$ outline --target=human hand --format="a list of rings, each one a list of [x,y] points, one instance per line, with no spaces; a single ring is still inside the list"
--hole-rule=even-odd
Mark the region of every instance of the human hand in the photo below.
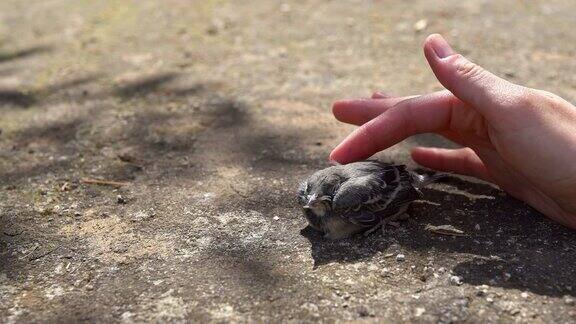
[[[371,99],[344,100],[336,102],[333,107],[333,113],[338,120],[360,126],[332,151],[330,158],[340,163],[347,163],[367,158],[415,134],[436,133],[463,146],[459,149],[424,148],[419,147],[412,150],[412,158],[418,163],[429,168],[472,176],[494,183],[513,196],[526,202],[547,216],[576,230],[576,107],[554,94],[517,85],[500,78],[456,53],[440,35],[430,35],[424,43],[424,54],[436,77],[447,90],[419,96],[403,97],[391,97],[376,92]]]

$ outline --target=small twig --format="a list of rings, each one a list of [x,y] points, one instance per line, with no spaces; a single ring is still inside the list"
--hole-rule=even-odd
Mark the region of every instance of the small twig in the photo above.
[[[87,184],[104,185],[118,187],[124,186],[129,184],[130,183],[124,182],[112,181],[108,180],[104,180],[89,178],[82,178],[81,181],[82,183]]]
[[[48,250],[44,251],[37,255],[33,256],[30,257],[28,261],[34,261],[42,258],[50,254],[56,250],[58,248],[56,247],[55,247]],[[35,252],[38,249],[36,248],[31,254]]]
[[[463,237],[468,236],[467,234],[451,225],[442,225],[436,226],[429,224],[424,228],[427,230],[433,233],[443,235],[454,236],[458,236]]]

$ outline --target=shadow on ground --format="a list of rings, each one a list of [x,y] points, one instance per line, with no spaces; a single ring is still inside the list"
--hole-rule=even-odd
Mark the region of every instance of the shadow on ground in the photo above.
[[[86,114],[74,118],[32,125],[17,132],[11,140],[15,151],[21,151],[22,159],[35,154],[35,148],[48,147],[50,151],[63,153],[67,159],[41,159],[35,163],[22,165],[0,174],[2,185],[18,183],[24,179],[51,172],[64,180],[76,183],[81,175],[92,172],[93,165],[79,163],[80,158],[94,158],[103,166],[96,175],[116,180],[133,180],[146,168],[162,162],[165,171],[155,175],[166,181],[183,176],[171,162],[178,158],[193,157],[195,140],[205,131],[210,130],[212,134],[223,133],[232,135],[229,145],[233,148],[229,157],[239,157],[237,163],[257,175],[273,175],[282,170],[310,170],[324,167],[325,163],[321,157],[299,154],[318,130],[312,130],[307,134],[277,130],[273,125],[261,125],[254,121],[244,104],[233,99],[220,96],[214,89],[214,84],[195,84],[179,88],[169,87],[180,76],[175,73],[159,73],[144,76],[119,84],[111,91],[82,93],[64,102],[75,103],[112,98],[131,100],[149,96],[151,102],[116,122],[122,125],[117,131],[97,127],[100,119],[107,128],[109,108],[96,107]],[[311,252],[315,268],[331,262],[348,263],[370,258],[396,242],[404,248],[417,252],[435,250],[441,253],[463,253],[473,257],[454,266],[453,272],[463,278],[464,282],[476,285],[484,284],[509,288],[526,289],[538,294],[555,296],[576,294],[572,286],[576,272],[574,265],[576,240],[569,231],[544,219],[525,205],[506,196],[489,186],[452,178],[448,185],[458,190],[426,189],[427,203],[415,204],[412,209],[412,219],[406,222],[401,229],[388,231],[384,236],[357,237],[339,241],[326,241],[316,232],[308,228],[301,232],[311,243]],[[266,214],[276,208],[297,209],[290,198],[274,193],[268,185],[237,195],[227,202],[227,208],[256,209]],[[42,99],[62,90],[75,88],[98,80],[98,75],[63,82],[38,90],[39,96],[0,92],[0,101],[22,107],[40,103]],[[445,237],[432,234],[424,229],[426,224],[454,224],[470,235],[464,237]],[[154,101],[166,99],[195,98],[204,100],[198,105],[184,104],[181,110],[154,110]],[[260,270],[250,276],[260,266],[256,263],[238,264],[243,258],[228,261],[238,266],[238,271],[248,273],[246,278],[260,278]],[[131,153],[101,158],[98,151],[100,147],[129,148]],[[214,140],[212,150],[223,150],[222,143]],[[31,52],[13,55],[13,59],[36,53]],[[155,157],[171,157],[162,160]]]
[[[469,255],[470,259],[457,264],[453,269],[453,273],[462,277],[464,282],[474,285],[485,285],[530,291],[536,294],[553,296],[576,295],[574,280],[576,273],[576,239],[570,230],[548,220],[524,204],[506,195],[490,186],[451,177],[448,184],[459,191],[447,190],[444,185],[441,190],[431,189],[424,190],[427,203],[414,203],[410,213],[412,217],[398,229],[387,228],[384,234],[378,232],[365,238],[360,235],[340,241],[327,241],[320,234],[309,227],[304,228],[301,233],[310,241],[314,267],[333,262],[354,262],[373,257],[377,253],[384,252],[392,243],[396,243],[409,251],[420,253],[433,250],[437,253],[446,254],[458,253]],[[465,237],[446,236],[435,234],[425,229],[426,224],[438,225],[452,224],[466,233]]]

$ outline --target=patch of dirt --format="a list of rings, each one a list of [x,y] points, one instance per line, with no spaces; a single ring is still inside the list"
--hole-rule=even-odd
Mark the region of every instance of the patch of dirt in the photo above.
[[[412,205],[410,219],[384,233],[334,242],[325,240],[308,228],[295,202],[296,185],[311,172],[328,165],[327,154],[353,128],[334,121],[329,106],[335,98],[368,96],[374,89],[396,94],[422,93],[440,88],[422,56],[421,42],[428,33],[438,32],[447,36],[456,48],[496,73],[522,84],[555,92],[572,102],[576,101],[574,50],[569,38],[576,26],[573,1],[521,2],[485,1],[251,1],[250,5],[232,1],[82,1],[64,0],[27,2],[8,0],[0,2],[0,322],[222,322],[333,321],[364,320],[372,322],[571,322],[576,320],[576,239],[573,232],[552,222],[488,184],[455,176],[426,190],[425,199]],[[422,134],[377,155],[382,160],[410,164],[408,148],[415,145],[452,145],[434,136]],[[425,227],[451,225],[464,235],[437,235]],[[86,178],[122,182],[126,185],[112,186],[85,183]]]

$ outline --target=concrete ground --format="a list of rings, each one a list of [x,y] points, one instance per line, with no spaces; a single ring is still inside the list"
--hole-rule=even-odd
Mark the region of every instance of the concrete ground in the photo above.
[[[378,89],[397,94],[423,93],[440,88],[422,57],[421,42],[428,33],[441,32],[462,52],[494,72],[519,83],[552,91],[575,103],[576,95],[575,1],[543,1],[341,1],[311,0],[301,1],[67,0],[0,1],[0,323],[52,322],[336,322],[353,320],[401,322],[532,322],[568,323],[576,321],[576,239],[574,232],[550,222],[524,204],[486,184],[454,177],[425,191],[426,200],[413,204],[410,219],[384,233],[330,243],[308,229],[295,200],[296,184],[312,172],[327,165],[327,153],[354,127],[338,124],[330,114],[330,103],[337,98],[365,96]],[[378,156],[381,160],[410,164],[408,148],[415,145],[448,145],[434,136],[414,137]],[[441,236],[425,229],[427,225],[455,225],[465,236]],[[121,182],[117,186],[86,183],[86,178]]]

